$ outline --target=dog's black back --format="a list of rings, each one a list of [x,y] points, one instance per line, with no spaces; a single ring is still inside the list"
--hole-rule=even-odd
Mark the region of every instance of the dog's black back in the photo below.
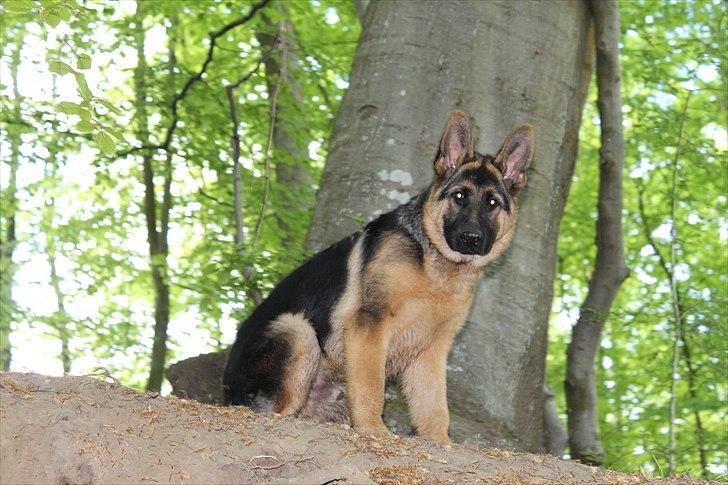
[[[354,243],[357,233],[338,242],[315,255],[281,281],[240,327],[223,374],[223,386],[225,403],[253,406],[255,398],[261,394],[266,395],[274,394],[290,349],[287,340],[268,335],[266,327],[280,315],[285,313],[302,314],[310,321],[316,333],[317,339],[322,348],[330,332],[331,326],[330,320],[333,309],[345,286],[347,274],[346,267],[348,255]],[[260,356],[268,354],[270,358],[261,363]]]

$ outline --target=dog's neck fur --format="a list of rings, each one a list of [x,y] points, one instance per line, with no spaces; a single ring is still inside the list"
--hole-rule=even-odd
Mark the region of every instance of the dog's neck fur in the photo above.
[[[424,229],[422,223],[422,215],[425,202],[430,192],[433,189],[432,184],[430,187],[410,200],[397,209],[399,221],[407,231],[409,236],[420,244],[424,253],[436,250],[425,235]]]

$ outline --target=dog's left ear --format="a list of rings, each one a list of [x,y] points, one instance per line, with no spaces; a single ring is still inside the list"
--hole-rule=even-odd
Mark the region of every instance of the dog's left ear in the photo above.
[[[508,137],[503,144],[495,158],[493,164],[501,171],[507,189],[514,195],[526,184],[526,171],[533,157],[533,150],[534,138],[532,125],[524,124],[515,129]]]

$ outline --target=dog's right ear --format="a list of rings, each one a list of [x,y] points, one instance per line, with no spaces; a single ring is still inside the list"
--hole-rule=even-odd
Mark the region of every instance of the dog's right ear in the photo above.
[[[438,178],[446,178],[457,170],[463,162],[472,158],[474,154],[474,142],[472,130],[470,123],[466,114],[459,110],[455,110],[450,114],[443,132],[435,159],[434,168]]]
[[[505,186],[510,191],[511,195],[516,195],[521,188],[526,185],[526,171],[530,164],[533,157],[534,147],[534,140],[533,127],[528,124],[524,124],[515,129],[508,137],[497,154],[493,163],[502,173]]]

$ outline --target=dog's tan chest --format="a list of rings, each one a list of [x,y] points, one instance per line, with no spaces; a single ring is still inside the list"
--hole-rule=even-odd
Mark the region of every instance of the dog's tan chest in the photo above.
[[[387,322],[383,322],[390,335],[387,357],[387,375],[397,374],[433,341],[435,336],[442,333],[450,335],[456,334],[463,324],[471,303],[475,278],[462,281],[431,280],[423,268],[403,267],[398,269],[398,284],[388,285],[387,300]]]

